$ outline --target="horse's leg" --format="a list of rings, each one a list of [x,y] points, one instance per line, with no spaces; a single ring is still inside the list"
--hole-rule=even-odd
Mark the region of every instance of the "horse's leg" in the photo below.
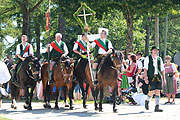
[[[67,88],[68,87],[64,86],[62,88],[64,96],[64,99],[65,107],[69,107],[68,103],[67,102]]]
[[[14,84],[10,83],[10,88],[12,101],[11,108],[16,109],[17,109],[16,100],[16,96],[17,88]]]
[[[50,102],[51,98],[51,93],[52,89],[50,85],[47,85],[46,90],[46,98],[48,98],[48,101],[46,105],[47,105],[47,108],[51,108]]]
[[[31,105],[33,94],[33,92],[36,86],[36,83],[35,86],[32,87],[29,95],[30,96],[29,105],[27,109],[30,110],[32,110],[32,105]]]
[[[103,111],[102,108],[103,110],[102,105],[102,101],[104,96],[103,87],[101,85],[100,90],[100,97],[99,108],[99,112],[103,112]]]
[[[113,90],[113,95],[112,93],[113,101],[113,112],[116,113],[117,112],[116,105],[116,96],[118,88],[117,84]]]
[[[83,100],[83,107],[86,108],[87,107],[86,102],[86,93],[84,89],[83,82],[79,82],[80,87],[82,92]]]
[[[86,85],[85,98],[84,100],[83,98],[83,103],[85,109],[87,106],[86,102],[88,94],[89,86],[91,85],[87,84]]]
[[[59,91],[59,87],[57,85],[56,88],[56,98],[55,105],[55,109],[59,109],[58,104]]]
[[[72,88],[70,87],[68,88],[69,94],[70,106],[70,110],[74,109],[73,108],[72,103]]]
[[[25,103],[24,108],[27,109],[28,109],[29,103],[29,87],[26,87],[24,88],[26,100]]]
[[[77,85],[73,80],[72,83],[72,90],[73,92],[75,88],[76,84]],[[74,100],[74,95],[72,91],[72,99]]]
[[[97,97],[96,97],[98,93],[95,89],[94,91],[94,87],[91,87],[92,97],[93,95],[94,101],[95,110],[96,110],[100,109],[98,108]]]

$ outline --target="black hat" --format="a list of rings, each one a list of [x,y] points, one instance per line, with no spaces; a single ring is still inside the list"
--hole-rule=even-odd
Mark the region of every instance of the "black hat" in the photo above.
[[[159,51],[159,47],[155,45],[151,48],[151,51],[155,49],[158,49]]]

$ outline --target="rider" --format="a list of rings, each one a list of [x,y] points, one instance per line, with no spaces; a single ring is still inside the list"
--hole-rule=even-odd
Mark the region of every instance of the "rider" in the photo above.
[[[100,38],[97,39],[93,41],[90,45],[91,48],[94,48],[94,63],[92,65],[92,72],[94,80],[94,84],[97,84],[98,83],[97,78],[97,69],[98,65],[101,61],[104,56],[106,56],[112,52],[113,47],[111,41],[107,39],[107,32],[104,30],[102,30],[100,34]]]
[[[73,57],[77,60],[84,55],[87,55],[87,51],[86,53],[87,49],[87,44],[86,39],[87,41],[87,35],[84,33],[83,33],[80,40],[77,40],[74,45],[73,50],[75,54],[75,57]]]
[[[50,53],[50,61],[51,59],[50,64],[50,80],[49,84],[52,84],[53,82],[52,73],[53,67],[56,62],[58,62],[57,59],[58,61],[60,57],[61,58],[66,57],[68,53],[68,49],[65,43],[66,42],[64,42],[60,39],[62,39],[62,34],[60,33],[56,33],[55,38],[56,40],[52,42],[50,43],[52,44],[48,44],[47,53],[49,49]]]
[[[26,57],[34,55],[33,54],[33,48],[31,44],[27,42],[28,39],[26,35],[22,35],[21,40],[21,44],[18,44],[16,48],[16,53],[17,59],[16,59],[14,64],[13,66],[12,77],[11,81],[14,82],[16,81],[16,75],[17,69],[17,65],[24,61]]]

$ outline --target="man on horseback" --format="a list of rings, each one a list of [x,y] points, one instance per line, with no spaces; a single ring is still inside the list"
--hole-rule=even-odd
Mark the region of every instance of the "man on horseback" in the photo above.
[[[94,61],[92,65],[93,69],[92,67],[92,72],[94,80],[94,84],[97,84],[98,83],[97,78],[97,68],[99,63],[101,62],[102,58],[106,56],[112,52],[113,47],[111,41],[107,39],[107,32],[105,30],[101,30],[103,31],[100,34],[100,38],[97,39],[93,41],[90,45],[91,48],[94,48]]]
[[[22,35],[21,40],[21,44],[18,44],[16,48],[16,55],[17,57],[13,66],[12,77],[11,81],[14,82],[15,82],[17,78],[16,73],[17,75],[17,66],[24,61],[26,57],[34,55],[33,54],[33,48],[31,44],[27,42],[28,39],[26,35]]]
[[[75,54],[76,54],[74,58],[77,60],[84,55],[87,55],[87,51],[86,53],[87,49],[87,44],[86,39],[87,41],[87,35],[84,33],[83,33],[80,40],[77,40],[74,45],[73,50]]]
[[[58,62],[59,58],[61,58],[66,57],[68,53],[68,49],[66,43],[61,40],[62,38],[62,34],[60,33],[56,33],[55,38],[56,40],[54,41],[50,44],[48,44],[47,53],[49,49],[50,55],[50,61],[51,59],[50,64],[50,74],[49,72],[50,76],[50,80],[49,84],[52,84],[53,82],[52,72],[54,64],[57,62]]]

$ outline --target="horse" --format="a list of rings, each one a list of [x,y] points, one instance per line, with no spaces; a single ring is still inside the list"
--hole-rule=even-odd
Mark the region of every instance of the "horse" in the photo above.
[[[21,66],[17,75],[19,79],[18,80],[19,82],[14,83],[13,81],[12,83],[10,79],[9,84],[10,90],[12,101],[11,108],[17,109],[16,103],[16,99],[20,88],[24,89],[25,93],[26,100],[25,103],[24,108],[28,110],[32,110],[31,101],[32,101],[33,93],[34,90],[36,85],[36,81],[37,83],[40,79],[39,80],[40,66],[39,60],[38,58],[33,56],[28,56],[30,57],[26,57],[24,61],[22,62],[20,66]],[[19,66],[18,64],[17,68]]]
[[[86,75],[86,76],[90,84],[90,85],[94,99],[95,110],[97,110],[99,109],[100,112],[103,112],[102,104],[102,100],[104,96],[104,92],[103,94],[104,88],[105,88],[109,86],[111,87],[113,92],[112,91],[113,105],[113,112],[117,112],[115,100],[117,92],[118,87],[117,82],[118,80],[119,70],[121,67],[122,61],[122,57],[123,55],[121,51],[117,51],[113,50],[113,52],[102,59],[102,60],[98,66],[97,78],[98,82],[97,86],[94,86],[94,85],[91,78],[90,72],[89,65],[86,66],[86,71],[85,69]],[[97,99],[99,92],[100,90],[100,95],[99,108],[98,108]]]
[[[53,76],[54,83],[50,85],[48,85],[48,79],[49,81],[48,72],[48,63],[46,63],[42,66],[41,71],[41,75],[43,86],[44,102],[45,102],[44,107],[45,108],[51,108],[50,102],[52,90],[54,87],[55,85],[56,87],[56,94],[55,109],[59,109],[58,105],[59,87],[63,87],[64,98],[65,106],[65,107],[69,107],[69,105],[67,105],[66,95],[69,94],[70,105],[70,109],[73,109],[72,102],[72,85],[73,73],[73,69],[74,65],[71,59],[67,58],[64,59],[66,60],[59,60],[54,64],[52,76]]]
[[[75,68],[74,69],[74,74],[73,74],[76,78],[76,80],[79,84],[82,92],[83,100],[83,108],[86,108],[87,107],[86,102],[88,91],[90,85],[89,84],[89,83],[86,78],[85,69],[88,62],[88,60],[83,58],[81,58],[80,57],[79,62]],[[72,90],[74,90],[74,89],[77,84],[74,80],[72,86]],[[86,89],[84,89],[83,83],[87,84],[86,85]],[[73,94],[72,97],[74,98]]]

